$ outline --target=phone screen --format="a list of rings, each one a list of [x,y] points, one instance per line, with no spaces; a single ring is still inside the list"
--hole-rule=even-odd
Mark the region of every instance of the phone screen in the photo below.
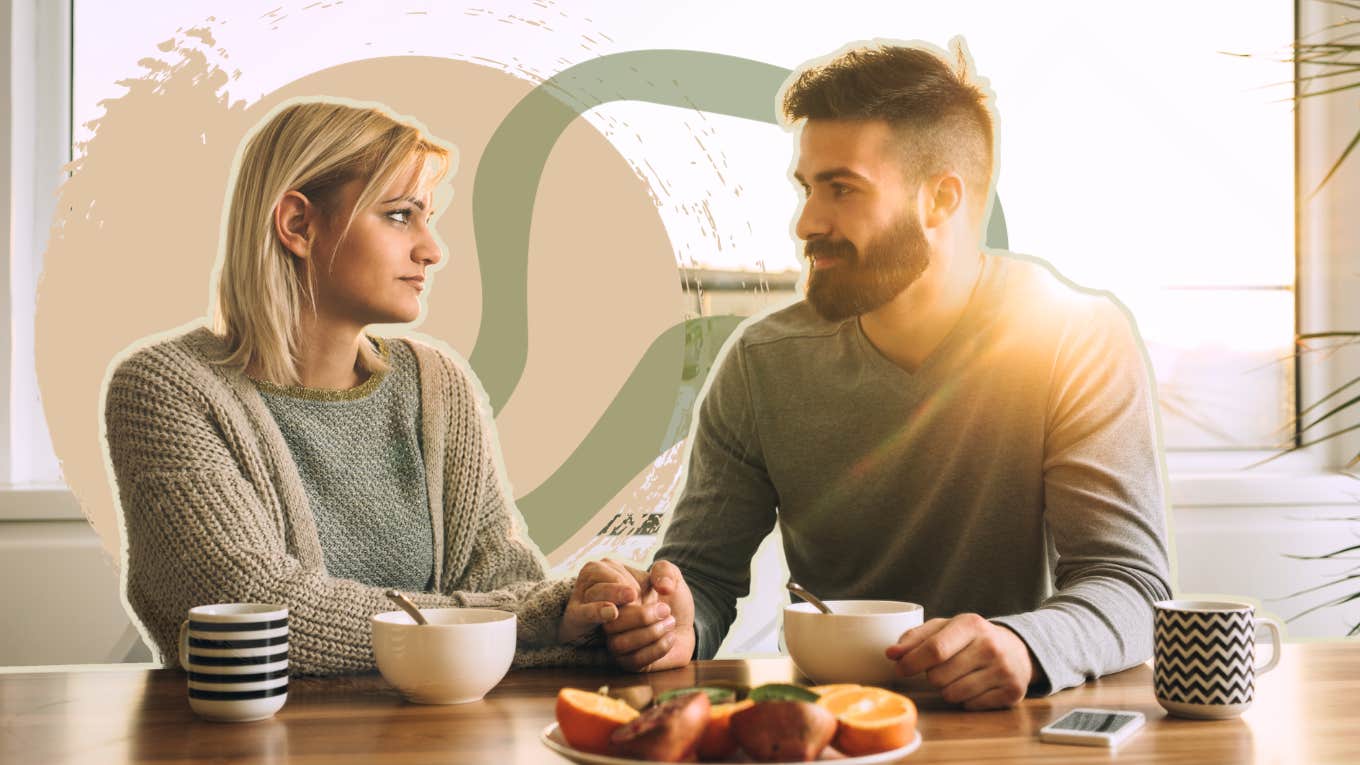
[[[1101,713],[1082,711],[1072,711],[1050,726],[1051,731],[1078,731],[1104,733],[1115,733],[1137,719],[1137,715],[1125,713]]]

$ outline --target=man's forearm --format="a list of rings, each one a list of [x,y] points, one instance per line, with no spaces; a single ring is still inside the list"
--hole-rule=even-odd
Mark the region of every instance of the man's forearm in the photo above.
[[[735,616],[735,599],[724,593],[720,586],[702,576],[682,567],[682,571],[694,597],[695,613],[695,634],[696,638],[695,659],[712,659],[718,651]]]
[[[1045,676],[1047,684],[1032,683],[1032,693],[1046,694],[1078,685],[1090,679],[1121,670],[1145,661],[1152,655],[1152,602],[1170,597],[1169,585],[1162,579],[1144,572],[1121,571],[1117,574],[1111,572],[1093,573],[1073,583],[1053,596],[1036,611],[991,619],[1017,633],[1029,648],[1035,661],[1036,677]]]

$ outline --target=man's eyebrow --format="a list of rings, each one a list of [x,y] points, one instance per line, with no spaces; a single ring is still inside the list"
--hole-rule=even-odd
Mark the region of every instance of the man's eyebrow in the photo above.
[[[409,196],[399,197],[383,201],[382,204],[389,204],[402,201],[409,202],[423,212],[426,208],[426,204],[422,200]]]
[[[814,177],[814,182],[826,182],[837,179],[848,179],[866,183],[872,183],[868,178],[846,167],[836,167],[817,173]],[[806,184],[805,180],[801,173],[795,172],[793,176],[798,182]]]

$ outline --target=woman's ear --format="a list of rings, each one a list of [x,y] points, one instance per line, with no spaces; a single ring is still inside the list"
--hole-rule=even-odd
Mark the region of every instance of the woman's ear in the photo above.
[[[274,224],[276,235],[285,247],[296,257],[305,259],[309,256],[312,242],[316,237],[317,218],[318,210],[304,195],[295,190],[290,190],[283,196],[274,209]]]

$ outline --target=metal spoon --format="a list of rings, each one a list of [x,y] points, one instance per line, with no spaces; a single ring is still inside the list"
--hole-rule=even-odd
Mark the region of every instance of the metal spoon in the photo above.
[[[830,614],[834,612],[822,601],[814,595],[795,582],[791,580],[786,585],[787,589],[801,597],[825,614]]]
[[[391,589],[385,592],[386,597],[394,602],[414,620],[417,625],[427,625],[428,621],[413,602],[402,593],[394,589]]]

